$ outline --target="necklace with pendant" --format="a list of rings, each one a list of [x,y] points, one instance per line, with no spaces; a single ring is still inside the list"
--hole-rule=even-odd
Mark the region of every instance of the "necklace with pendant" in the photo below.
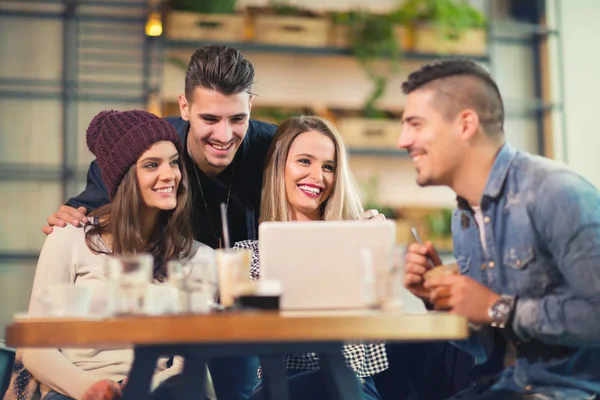
[[[197,167],[195,163],[190,142],[191,139],[189,137],[190,133],[188,130],[188,136],[187,147],[188,153],[192,161],[193,168],[195,173],[203,202],[212,236],[218,241],[218,247],[222,249],[222,228],[221,233],[217,236],[213,227],[212,219],[211,219],[208,207],[203,190]],[[225,206],[226,213],[227,213],[230,197],[232,187],[234,178],[236,157],[234,157],[232,164],[232,174],[231,179],[228,190]]]

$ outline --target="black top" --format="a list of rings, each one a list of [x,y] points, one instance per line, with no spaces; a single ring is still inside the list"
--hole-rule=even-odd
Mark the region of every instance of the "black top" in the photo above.
[[[183,159],[187,172],[192,204],[192,219],[196,240],[214,248],[218,248],[222,228],[220,210],[220,202],[226,203],[230,184],[232,185],[228,209],[228,216],[231,246],[237,241],[257,239],[263,173],[265,159],[276,129],[275,125],[254,120],[250,120],[248,131],[231,164],[215,178],[207,177],[200,169],[196,168],[204,192],[206,207],[202,197],[191,157],[184,151]],[[94,159],[88,171],[86,189],[76,197],[69,199],[66,204],[73,207],[85,206],[88,212],[110,202],[108,194],[101,177],[100,168]],[[164,118],[173,125],[181,137],[184,149],[186,148],[189,123],[178,116]]]

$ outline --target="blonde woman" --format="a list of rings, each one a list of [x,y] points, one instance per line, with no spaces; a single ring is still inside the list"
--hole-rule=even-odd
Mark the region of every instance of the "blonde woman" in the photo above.
[[[277,130],[269,151],[263,181],[262,205],[260,221],[302,221],[367,219],[384,217],[373,210],[364,213],[349,166],[342,138],[334,124],[323,118],[312,116],[303,116],[289,119],[282,123]],[[293,399],[327,399],[327,394],[324,380],[319,371],[320,361],[315,353],[291,354],[284,357]],[[348,366],[352,368],[361,381],[365,400],[380,399],[371,377],[388,367],[384,344],[355,344],[344,346],[344,353]],[[258,279],[260,272],[260,261],[257,241],[236,242],[236,248],[250,248],[253,252],[251,278]],[[262,387],[260,382],[251,399],[262,399]]]

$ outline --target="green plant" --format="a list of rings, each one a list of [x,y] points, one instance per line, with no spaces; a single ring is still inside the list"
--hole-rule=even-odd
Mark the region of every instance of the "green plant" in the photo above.
[[[377,108],[377,102],[384,94],[390,77],[399,70],[400,49],[397,43],[394,31],[394,21],[387,15],[380,15],[360,10],[333,14],[334,23],[347,26],[349,30],[349,37],[352,51],[360,65],[366,73],[373,85],[373,89],[366,99],[363,108],[364,116],[368,118],[383,118],[387,116]]]
[[[231,14],[236,12],[235,8],[236,0],[173,0],[171,2],[173,9],[210,14]]]
[[[407,0],[404,4],[397,9],[391,14],[393,19],[397,22],[403,24],[408,25],[420,22],[429,22],[445,37],[449,39],[458,39],[462,33],[471,28],[485,27],[487,23],[485,16],[471,5],[467,0]]]
[[[386,216],[386,218],[395,218],[396,214],[393,208],[388,206],[383,206],[380,204],[378,199],[379,195],[379,187],[380,179],[378,175],[371,175],[367,180],[361,184],[364,194],[365,201],[363,206],[365,210],[374,209],[378,210],[382,214]]]
[[[428,215],[426,218],[429,230],[433,238],[434,237],[442,238],[451,236],[451,228],[452,210],[445,208]]]
[[[287,0],[269,0],[269,7],[275,15],[288,16],[313,16],[314,14],[310,11],[301,7],[292,4]]]
[[[311,115],[314,113],[307,108],[300,108],[268,107],[255,107],[252,111],[253,118],[257,118],[264,121],[269,121],[278,124],[291,117],[301,115]]]

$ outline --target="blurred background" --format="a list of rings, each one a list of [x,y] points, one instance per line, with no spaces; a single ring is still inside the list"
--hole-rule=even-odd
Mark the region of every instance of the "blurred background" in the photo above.
[[[257,78],[253,118],[277,122],[293,114],[310,113],[332,117],[340,127],[350,153],[352,170],[360,184],[366,208],[377,208],[398,222],[398,241],[408,241],[408,226],[417,225],[424,239],[434,240],[450,258],[449,220],[455,197],[447,188],[418,188],[411,160],[395,147],[404,99],[400,86],[406,75],[420,65],[446,56],[464,56],[474,59],[490,71],[499,84],[507,109],[505,128],[508,141],[517,148],[566,162],[599,187],[600,170],[596,155],[600,140],[594,126],[600,82],[597,78],[600,56],[593,44],[600,35],[600,3],[596,0],[304,0],[293,1],[243,0],[0,0],[0,178],[4,194],[0,198],[0,337],[15,312],[27,309],[37,257],[45,237],[40,231],[46,220],[65,200],[84,189],[86,172],[92,158],[85,145],[85,130],[92,117],[101,110],[143,108],[162,116],[179,114],[177,96],[182,93],[187,62],[195,47],[208,43],[224,43],[239,48],[254,65]]]

